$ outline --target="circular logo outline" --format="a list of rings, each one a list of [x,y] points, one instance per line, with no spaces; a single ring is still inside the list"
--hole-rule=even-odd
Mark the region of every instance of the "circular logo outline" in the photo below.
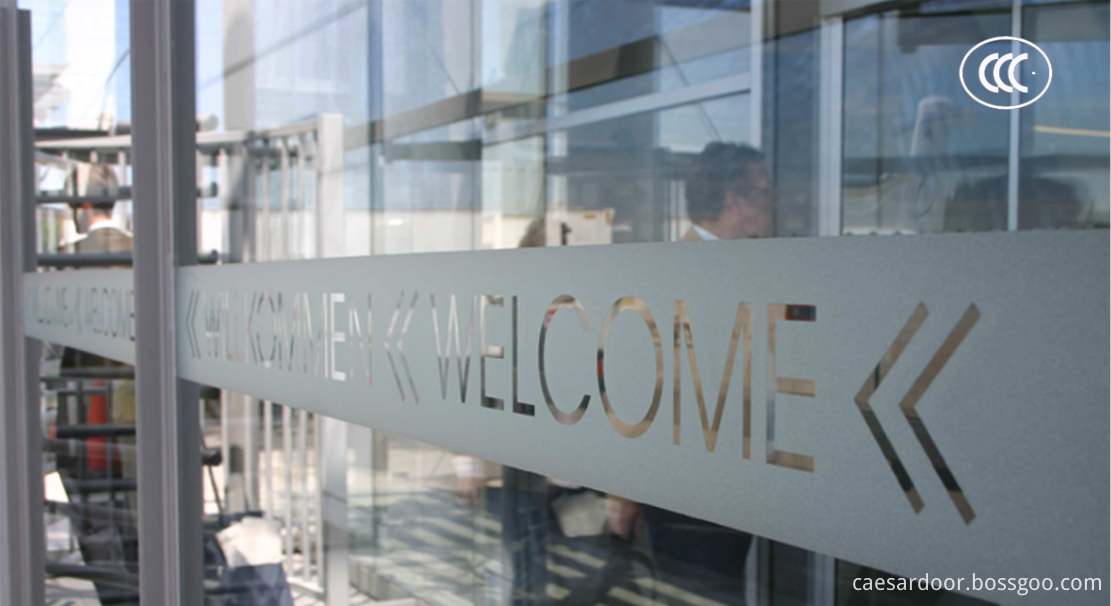
[[[975,101],[989,108],[1004,110],[1018,109],[1032,104],[1041,98],[1048,90],[1052,82],[1053,72],[1052,64],[1045,52],[1034,43],[1022,38],[1011,36],[999,36],[982,41],[967,52],[961,62],[958,73],[961,84],[967,94]],[[968,58],[972,53],[985,44],[1003,40],[1009,40],[1024,43],[1032,47],[1040,53],[1045,60],[1049,71],[1048,81],[1042,91],[1034,98],[1018,105],[1006,106],[995,105],[983,101],[971,92],[965,81],[964,74],[964,68]]]

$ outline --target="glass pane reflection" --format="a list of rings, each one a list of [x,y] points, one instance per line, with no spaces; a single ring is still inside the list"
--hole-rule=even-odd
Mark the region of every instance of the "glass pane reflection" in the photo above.
[[[1108,9],[1104,2],[1027,2],[976,0],[841,3],[852,10],[841,14],[827,2],[723,0],[322,0],[198,2],[198,104],[201,120],[202,244],[228,263],[349,256],[752,237],[798,237],[1100,227],[1108,225]],[[343,551],[325,537],[343,533],[352,600],[410,599],[429,604],[889,604],[890,596],[854,589],[857,580],[891,578],[886,573],[577,485],[362,427],[347,426],[346,467],[324,463],[323,418],[226,392],[206,416],[206,439],[225,456],[205,490],[209,512],[231,526],[256,517],[257,561],[280,568],[290,597],[309,604],[341,600],[324,594],[329,556]],[[952,73],[968,47],[987,37],[1014,34],[1016,25],[1055,56],[1055,94],[1015,115],[982,108],[967,97]],[[346,516],[327,521],[322,496],[326,471],[346,475]],[[958,604],[974,601],[951,592],[900,594],[907,604]],[[235,568],[228,560],[212,569],[211,581]],[[830,92],[830,78],[841,78],[840,97]]]

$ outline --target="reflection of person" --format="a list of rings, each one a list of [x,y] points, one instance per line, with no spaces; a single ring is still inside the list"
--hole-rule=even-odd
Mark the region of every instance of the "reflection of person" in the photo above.
[[[74,207],[74,216],[80,235],[73,241],[62,245],[65,252],[111,252],[128,251],[132,249],[132,236],[116,224],[112,218],[114,203],[94,203],[84,202]],[[112,168],[104,165],[94,165],[90,170],[86,194],[90,196],[108,196],[118,190],[118,181]]]
[[[681,239],[687,241],[722,239],[762,238],[774,236],[776,199],[769,170],[760,151],[746,144],[712,142],[694,159],[686,183],[687,211],[693,225]],[[700,585],[731,601],[744,602],[745,565],[752,542],[752,535],[678,513],[650,506],[643,506],[643,524],[649,537],[659,576],[662,580],[697,579]],[[627,524],[631,516],[618,506],[611,518]],[[618,525],[618,533],[627,529]]]
[[[701,590],[711,590],[719,600],[743,603],[745,563],[752,543],[751,535],[675,512],[610,496],[607,500],[607,516],[610,529],[617,535],[631,540],[642,532],[647,533],[658,579],[673,583],[695,582]],[[771,176],[763,161],[763,155],[753,147],[741,144],[715,142],[707,145],[694,160],[686,185],[687,210],[693,226],[680,239],[687,241],[770,237],[773,233],[775,200]]]
[[[78,222],[87,225],[85,233],[79,236],[71,242],[63,244],[63,249],[67,252],[118,252],[132,250],[132,236],[116,224],[112,217],[113,208],[109,205],[94,205],[86,203],[74,211],[78,214]]]
[[[693,225],[680,239],[687,241],[768,237],[773,234],[775,197],[771,184],[771,176],[763,161],[765,157],[757,150],[747,145],[715,142],[707,145],[695,159],[686,186],[687,211]]]
[[[73,216],[80,236],[60,246],[62,251],[80,254],[128,251],[132,246],[132,236],[117,225],[112,218],[114,202],[89,202],[88,198],[109,197],[118,192],[118,181],[113,168],[103,165],[92,165],[85,190],[86,200],[73,205]],[[85,449],[76,451],[85,459],[58,456],[59,470],[64,477],[104,478],[113,481],[135,479],[137,470],[134,454],[135,437],[129,436],[110,438],[97,436],[84,439]],[[135,425],[135,395],[134,382],[129,380],[95,380],[85,384],[98,391],[81,398],[81,409],[71,409],[77,416],[70,419],[71,406],[60,406],[57,415],[58,425],[96,424]],[[105,521],[82,520],[84,538],[81,542],[82,557],[87,564],[134,572],[138,557],[133,543],[121,542],[119,536],[133,534],[134,528],[123,517]],[[61,351],[62,370],[93,369],[125,366],[119,362],[67,346]],[[125,490],[121,493],[127,509],[133,512],[137,511],[137,493]],[[113,591],[110,587],[96,583],[101,596]],[[123,507],[119,502],[113,502],[112,507]],[[122,448],[110,448],[111,441]]]
[[[118,227],[112,218],[113,205],[83,203],[74,210],[75,220],[86,228],[84,233],[71,242],[61,245],[64,251],[82,253],[131,251],[132,236]],[[135,420],[134,382],[125,380],[113,381],[109,396],[99,395],[88,396],[87,422],[94,423],[134,424]],[[97,355],[67,347],[62,354],[62,367],[68,369],[113,366],[121,365]],[[93,471],[104,471],[108,465],[104,438],[88,438],[87,464]],[[133,462],[125,461],[125,477],[133,477],[128,468],[133,466]],[[118,438],[119,444],[132,444],[131,438]],[[105,387],[107,382],[95,381],[93,387]]]
[[[94,203],[83,202],[74,205],[74,219],[81,234],[72,241],[62,244],[63,252],[87,253],[128,251],[132,249],[132,236],[113,220],[114,202]],[[134,382],[129,380],[111,381],[110,395],[93,395],[88,397],[87,423],[135,424],[135,401]],[[86,192],[88,196],[110,196],[118,190],[118,180],[112,166],[94,165],[90,168]],[[67,369],[121,366],[121,364],[94,354],[70,348],[63,350],[61,366]],[[104,438],[89,438],[86,453],[88,467],[94,471],[108,471],[108,458]],[[134,478],[135,462],[131,459],[122,461],[122,473],[125,478]],[[119,444],[133,444],[133,438],[116,438]],[[106,387],[108,382],[95,381],[94,387]]]
[[[1079,183],[1070,180],[1047,177],[1035,174],[1022,174],[1018,184],[1019,201],[1018,210],[1018,229],[1050,229],[1091,227],[1091,207],[1090,198]],[[1006,175],[963,183],[956,188],[945,217],[945,231],[993,231],[1006,229],[1008,210],[1008,184]]]
[[[510,603],[515,606],[529,606],[551,602],[546,593],[548,582],[548,552],[550,539],[548,523],[548,506],[549,494],[547,477],[506,466],[503,471],[502,516],[502,541],[508,555],[512,575]],[[543,247],[546,243],[546,224],[543,218],[532,221],[519,244],[521,248]]]
[[[507,603],[516,606],[533,606],[552,602],[547,596],[549,535],[548,524],[548,480],[543,476],[506,466],[501,468],[502,486],[500,499],[502,528],[501,537],[509,565],[509,581]],[[463,501],[473,506],[484,506],[489,474],[483,461],[468,455],[455,454],[452,459],[457,481],[456,493]],[[543,218],[532,221],[520,243],[521,248],[541,247],[545,245],[545,223]]]

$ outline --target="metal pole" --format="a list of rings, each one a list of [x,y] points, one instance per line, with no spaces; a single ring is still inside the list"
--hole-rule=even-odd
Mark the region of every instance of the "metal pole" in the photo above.
[[[38,342],[24,337],[23,273],[35,270],[34,151],[32,105],[30,12],[17,10],[16,0],[0,0],[0,92],[0,159],[0,293],[0,366],[0,473],[0,569],[0,603],[16,606],[44,604],[44,554],[41,419],[38,385]]]
[[[285,557],[287,575],[293,573],[293,557],[294,543],[293,538],[294,526],[292,522],[293,477],[292,470],[293,461],[292,452],[292,409],[282,404],[281,408],[282,416],[282,434],[284,490],[283,517]]]
[[[313,552],[310,542],[308,513],[309,485],[308,478],[310,469],[309,465],[307,435],[309,416],[307,411],[302,409],[297,411],[297,447],[300,471],[298,497],[298,512],[302,559],[301,576],[303,580],[308,581],[311,577],[311,561]]]
[[[232,511],[232,505],[230,497],[230,490],[233,467],[231,463],[229,409],[228,402],[229,392],[221,390],[220,395],[220,411],[221,466],[224,473],[223,482],[221,487],[225,511]],[[220,500],[221,495],[217,494],[215,499]]]
[[[244,427],[243,439],[244,463],[244,497],[246,510],[253,511],[259,509],[258,484],[257,478],[258,460],[259,454],[256,447],[258,429],[256,424],[258,420],[256,400],[249,396],[239,396],[243,416],[242,420]]]
[[[323,527],[317,531],[323,533],[324,549],[324,560],[320,562],[323,580],[322,585],[329,606],[346,606],[349,602],[349,549],[347,495],[347,466],[348,426],[346,422],[321,416],[319,426],[320,430],[321,458],[318,463],[319,480],[322,494],[319,522]]]
[[[270,171],[271,159],[267,156],[263,156],[260,160],[262,164],[261,171],[261,210],[262,228],[255,227],[255,233],[260,235],[261,249],[258,260],[268,261],[273,259],[272,242],[271,202],[270,183]]]
[[[197,263],[197,217],[195,143],[195,8],[192,0],[132,0],[130,7],[130,31],[132,50],[132,138],[134,166],[134,261],[136,320],[136,375],[137,423],[140,584],[140,600],[147,605],[186,606],[203,603],[202,491],[198,413],[199,390],[196,385],[176,377],[175,267]]]
[[[307,194],[308,190],[306,182],[306,157],[308,149],[307,138],[303,135],[298,137],[296,170],[297,178],[297,237],[296,242],[297,258],[307,258],[305,244],[307,237],[305,226],[307,222]]]
[[[325,444],[323,442],[322,430],[323,426],[322,415],[314,414],[313,417],[315,464],[317,472],[315,476],[315,485],[313,489],[315,497],[315,529],[313,534],[316,568],[316,583],[322,588],[326,587],[326,583],[324,571],[324,556],[325,552],[324,535],[324,463]]]
[[[265,499],[264,517],[273,518],[275,506],[275,502],[273,486],[273,405],[270,401],[264,400],[260,402],[263,407],[263,432],[264,472],[263,476]]]
[[[290,241],[289,219],[290,199],[292,186],[291,181],[288,142],[284,137],[278,140],[279,153],[280,217],[281,224],[280,228],[281,240],[280,247],[281,251],[280,260],[287,260],[291,257],[290,252]],[[272,225],[267,225],[268,233],[273,230]]]
[[[316,146],[313,162],[316,172],[314,204],[316,211],[316,258],[340,257],[345,254],[344,161],[344,128],[342,114],[322,114],[318,119],[316,130]]]

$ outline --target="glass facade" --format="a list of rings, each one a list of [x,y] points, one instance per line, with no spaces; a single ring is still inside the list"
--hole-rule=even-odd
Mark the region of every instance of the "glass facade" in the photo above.
[[[936,0],[902,2],[747,0],[200,0],[194,6],[197,216],[196,238],[202,264],[245,265],[295,260],[589,245],[596,259],[610,254],[601,245],[755,238],[802,238],[1048,230],[1107,230],[1111,219],[1111,39],[1106,1]],[[431,605],[594,604],[714,606],[720,604],[974,604],[985,596],[941,589],[898,593],[861,589],[907,576],[753,534],[589,486],[290,406],[252,394],[203,387],[199,414],[204,452],[203,485],[205,593],[210,604],[358,604],[392,600]],[[129,3],[122,0],[19,0],[31,14],[37,180],[36,249],[44,272],[131,266],[133,92]],[[138,541],[134,367],[69,347],[46,345],[42,360],[42,415],[46,476],[47,603],[137,603]],[[1005,35],[1031,40],[1052,58],[1052,87],[1039,102],[1010,112],[991,109],[969,96],[957,75],[963,58],[978,42]],[[516,391],[516,358],[489,371],[493,392]],[[79,566],[98,568],[102,576],[73,572]],[[594,360],[578,362],[589,377]]]

